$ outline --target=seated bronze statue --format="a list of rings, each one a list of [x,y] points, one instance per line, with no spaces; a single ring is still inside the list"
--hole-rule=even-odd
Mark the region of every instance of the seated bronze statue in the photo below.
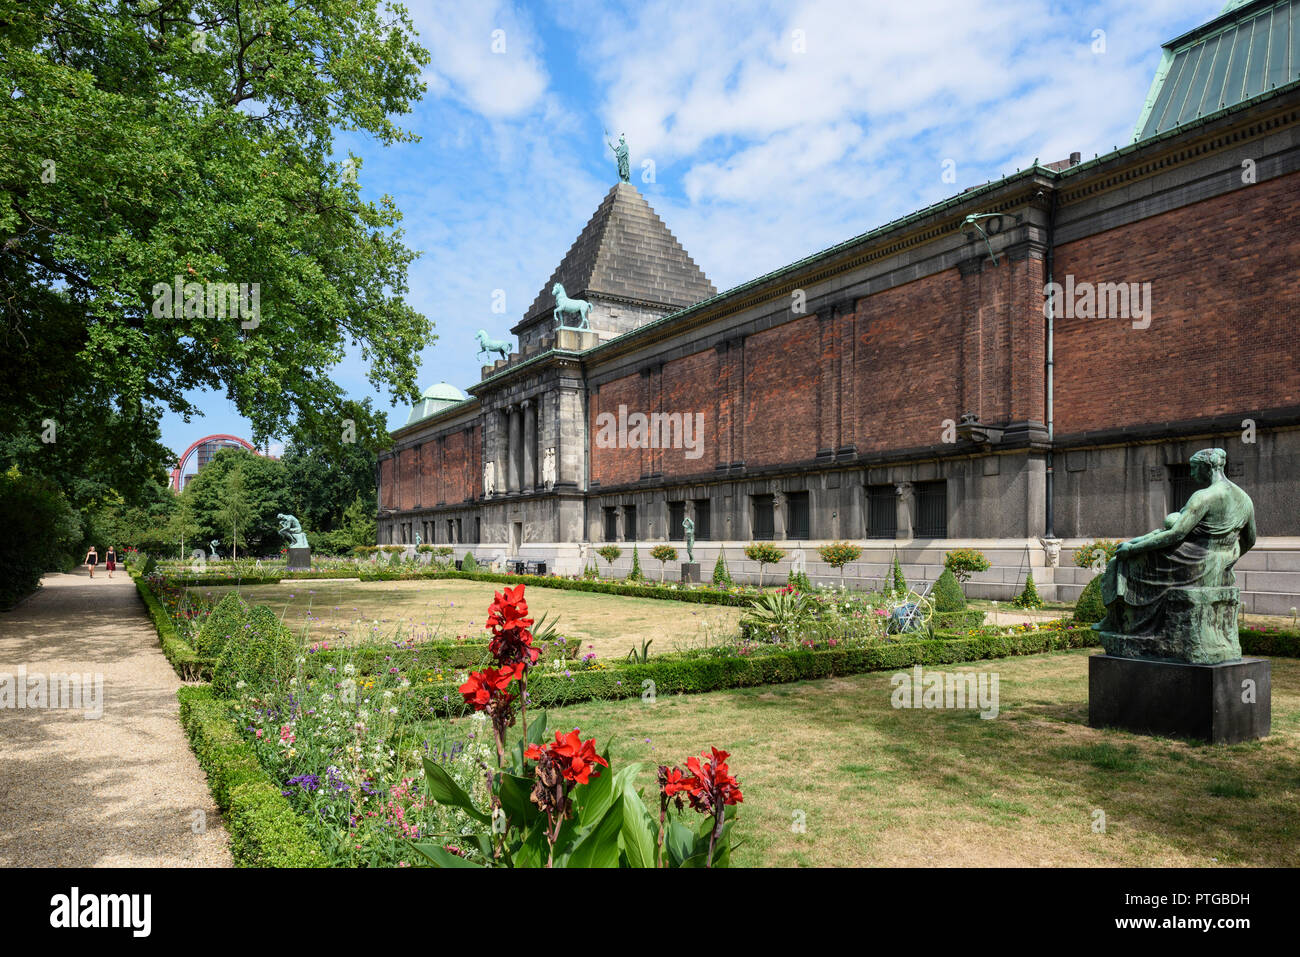
[[[1221,448],[1198,451],[1191,459],[1191,477],[1209,485],[1195,492],[1182,510],[1167,517],[1162,528],[1121,544],[1103,574],[1100,592],[1108,613],[1096,626],[1107,654],[1114,656],[1210,664],[1241,658],[1238,630],[1239,595],[1233,569],[1237,559],[1255,544],[1256,532],[1253,503],[1247,493],[1225,477],[1226,454]]]

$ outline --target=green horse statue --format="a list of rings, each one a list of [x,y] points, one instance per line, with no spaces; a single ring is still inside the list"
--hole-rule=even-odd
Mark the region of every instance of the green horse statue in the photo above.
[[[572,299],[568,297],[562,284],[558,283],[553,284],[552,293],[556,304],[552,314],[557,326],[563,326],[563,316],[567,314],[577,315],[579,321],[576,326],[567,328],[590,329],[588,318],[592,303],[584,300]]]
[[[508,358],[511,347],[509,340],[492,340],[484,329],[479,329],[475,336],[479,346],[478,355],[498,353],[502,359]]]

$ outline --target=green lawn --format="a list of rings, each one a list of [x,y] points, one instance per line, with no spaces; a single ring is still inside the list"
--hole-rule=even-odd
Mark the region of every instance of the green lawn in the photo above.
[[[277,585],[197,587],[195,591],[217,598],[233,590],[250,602],[271,606],[297,634],[305,634],[308,642],[327,640],[332,644],[393,640],[397,635],[418,640],[464,636],[485,639],[484,620],[495,591],[507,586],[463,580],[446,579],[385,582],[331,581],[289,581]],[[741,608],[609,595],[533,587],[525,591],[534,618],[549,612],[548,621],[558,618],[560,631],[564,636],[580,638],[599,657],[622,657],[646,639],[653,639],[652,654],[715,642],[736,632]]]
[[[753,866],[833,865],[1184,866],[1248,865],[1295,866],[1300,850],[1300,661],[1273,659],[1273,735],[1265,741],[1233,746],[1206,746],[1087,728],[1087,650],[997,661],[956,669],[999,674],[1000,714],[987,721],[972,711],[894,710],[889,673],[662,699],[651,705],[638,700],[578,705],[550,713],[552,727],[577,728],[611,746],[614,763],[647,762],[640,780],[653,798],[654,764],[679,762],[711,745],[733,752],[730,764],[744,791],[736,863]],[[1093,832],[1098,810],[1105,814],[1105,833]],[[793,831],[801,812],[806,832]]]

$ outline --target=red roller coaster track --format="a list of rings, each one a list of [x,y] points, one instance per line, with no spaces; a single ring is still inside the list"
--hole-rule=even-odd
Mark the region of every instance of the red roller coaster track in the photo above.
[[[171,473],[171,485],[174,492],[179,492],[181,488],[182,472],[187,459],[204,443],[212,441],[226,441],[235,442],[258,455],[263,455],[256,447],[246,440],[237,436],[225,434],[214,434],[196,440],[179,458],[176,466]]]

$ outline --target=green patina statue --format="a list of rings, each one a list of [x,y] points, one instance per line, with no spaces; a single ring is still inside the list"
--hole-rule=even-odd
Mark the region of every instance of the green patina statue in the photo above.
[[[290,514],[276,513],[279,521],[279,533],[286,540],[288,548],[309,548],[308,541],[300,523],[296,517]]]
[[[694,563],[693,547],[695,539],[694,534],[695,524],[689,517],[684,519],[682,524],[684,532],[687,550],[688,562]]]
[[[607,144],[613,151],[617,161],[619,177],[621,182],[630,182],[630,172],[629,151],[624,134],[620,134],[618,146],[607,140]]]
[[[1225,477],[1226,454],[1221,448],[1198,451],[1190,460],[1192,478],[1209,486],[1195,492],[1182,511],[1167,515],[1162,528],[1121,544],[1103,573],[1101,592],[1108,613],[1096,626],[1107,655],[1211,665],[1241,658],[1238,630],[1239,594],[1233,569],[1237,559],[1255,544],[1256,532],[1253,503],[1247,493]]]

